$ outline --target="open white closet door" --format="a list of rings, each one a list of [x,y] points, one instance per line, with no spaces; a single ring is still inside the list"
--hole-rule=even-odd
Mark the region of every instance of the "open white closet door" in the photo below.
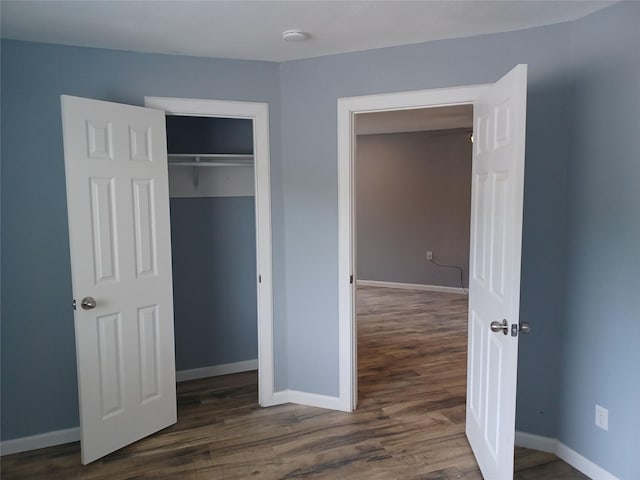
[[[165,117],[163,111],[67,96],[62,96],[62,110],[72,275],[80,409],[82,463],[86,464],[176,422],[176,400],[172,287]]]
[[[484,478],[494,480],[513,479],[513,468],[519,317],[524,166],[527,69],[526,65],[519,65],[488,89],[474,104],[474,134],[472,188],[472,213],[471,236],[466,432]]]

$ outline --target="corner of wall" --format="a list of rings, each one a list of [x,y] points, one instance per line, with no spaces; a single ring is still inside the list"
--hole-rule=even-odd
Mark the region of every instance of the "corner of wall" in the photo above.
[[[640,64],[637,53],[640,36],[637,26],[640,21],[640,4],[633,2],[619,2],[571,23],[570,40],[571,85],[568,202],[565,287],[560,365],[559,413],[557,434],[560,458],[589,462],[597,467],[593,474],[585,472],[595,478],[635,478],[640,470],[640,459],[636,453],[640,415],[633,399],[640,395],[640,378],[626,374],[627,366],[640,362],[640,354],[633,344],[640,332],[637,321],[636,280],[640,262],[635,245],[640,241],[640,227],[637,221],[640,201],[636,180],[640,172],[637,161],[640,151],[632,126],[640,122],[637,86],[640,81]],[[601,430],[594,425],[594,404],[603,405],[610,410],[609,431]]]

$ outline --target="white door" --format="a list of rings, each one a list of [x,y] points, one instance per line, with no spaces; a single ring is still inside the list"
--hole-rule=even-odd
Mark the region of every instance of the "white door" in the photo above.
[[[513,479],[513,465],[518,342],[522,224],[527,70],[526,65],[519,65],[488,89],[474,104],[474,131],[472,189],[472,213],[470,255],[470,277],[466,432],[484,478],[494,480]],[[493,321],[495,331],[490,330]]]
[[[82,463],[86,464],[176,422],[176,403],[172,288],[165,117],[162,111],[67,96],[61,96],[73,291],[80,410]]]

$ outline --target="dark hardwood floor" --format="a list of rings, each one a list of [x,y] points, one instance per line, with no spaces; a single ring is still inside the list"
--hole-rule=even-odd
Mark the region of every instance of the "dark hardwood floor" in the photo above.
[[[359,289],[359,408],[351,414],[295,405],[286,405],[263,409],[257,406],[257,375],[251,372],[185,382],[178,385],[178,424],[86,466],[80,465],[79,444],[74,443],[3,457],[1,467],[2,479],[89,479],[93,480],[144,479],[294,479],[299,478],[388,480],[403,479],[482,479],[464,434],[466,365],[466,296],[363,287]],[[563,480],[587,478],[553,455],[517,448],[515,478],[522,480],[545,479]]]

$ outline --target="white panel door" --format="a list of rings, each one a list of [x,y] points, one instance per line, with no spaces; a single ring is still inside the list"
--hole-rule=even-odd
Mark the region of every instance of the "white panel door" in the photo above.
[[[484,478],[495,480],[513,479],[513,466],[520,286],[524,162],[527,65],[519,65],[489,88],[474,104],[474,135],[472,181],[472,213],[470,255],[470,277],[466,432]],[[497,331],[491,330],[491,322]]]
[[[165,120],[164,112],[156,110],[67,96],[62,96],[62,112],[72,275],[79,392],[82,460],[85,464],[176,422],[176,404],[172,287]]]

